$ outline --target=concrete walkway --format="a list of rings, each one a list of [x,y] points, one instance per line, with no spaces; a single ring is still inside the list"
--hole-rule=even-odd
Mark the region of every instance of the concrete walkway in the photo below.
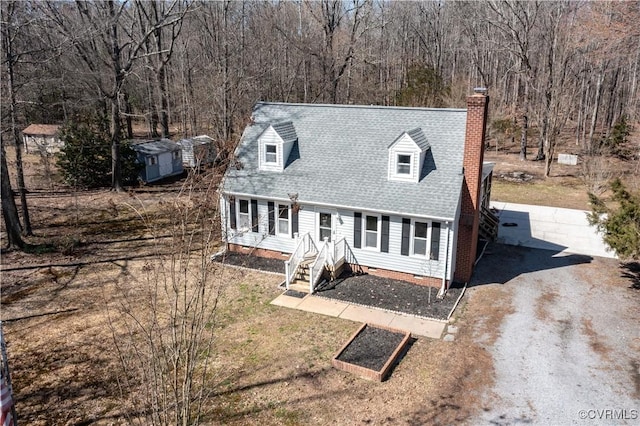
[[[325,315],[336,317],[357,322],[386,326],[407,331],[413,335],[439,339],[442,335],[447,325],[445,321],[430,320],[400,313],[393,313],[377,309],[354,305],[346,302],[328,299],[312,295],[306,295],[303,299],[282,294],[272,301],[271,304],[284,307]]]
[[[555,251],[559,253],[568,253],[602,257],[615,258],[615,254],[608,250],[602,239],[602,235],[593,227],[588,224],[586,211],[561,208],[518,204],[493,201],[491,207],[497,209],[500,222],[497,242],[504,244]]]

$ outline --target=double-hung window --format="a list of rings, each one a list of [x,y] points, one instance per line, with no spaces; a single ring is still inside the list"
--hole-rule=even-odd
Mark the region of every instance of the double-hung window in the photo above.
[[[411,155],[402,154],[398,154],[397,157],[397,174],[400,175],[410,175],[411,173]]]
[[[414,224],[414,235],[413,254],[420,256],[427,256],[427,246],[428,228],[428,224],[425,222],[417,222],[417,220]]]
[[[365,222],[365,242],[364,246],[367,248],[378,248],[378,237],[379,233],[378,220],[378,216],[371,216],[367,215]]]
[[[272,144],[266,144],[265,147],[265,162],[268,163],[277,163],[277,146]]]
[[[288,205],[278,204],[278,226],[277,224],[278,234],[289,235],[289,226],[290,218],[289,214],[290,210]]]
[[[248,230],[251,228],[250,205],[249,200],[241,199],[237,201],[239,201],[238,217],[238,225],[239,229],[244,230]]]

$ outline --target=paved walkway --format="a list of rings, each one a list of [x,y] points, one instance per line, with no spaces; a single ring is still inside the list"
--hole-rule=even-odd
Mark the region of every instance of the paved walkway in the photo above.
[[[325,315],[336,317],[357,322],[386,326],[407,331],[416,336],[421,336],[439,339],[442,335],[447,325],[446,321],[431,320],[410,315],[389,312],[377,309],[351,304],[346,302],[328,299],[312,295],[306,295],[303,299],[282,294],[272,301],[271,304],[284,307]]]
[[[559,253],[568,253],[602,257],[614,258],[615,254],[608,250],[602,239],[602,235],[593,227],[588,224],[586,211],[561,208],[518,204],[492,201],[491,207],[497,209],[500,222],[497,242],[504,244],[555,251]]]

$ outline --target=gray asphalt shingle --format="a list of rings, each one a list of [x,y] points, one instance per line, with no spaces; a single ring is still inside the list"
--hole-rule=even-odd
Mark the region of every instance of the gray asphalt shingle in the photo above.
[[[463,179],[462,170],[466,115],[467,110],[366,106],[269,103],[257,103],[254,109],[253,123],[246,128],[236,154],[242,167],[228,169],[223,191],[238,194],[245,194],[278,199],[288,199],[290,194],[297,194],[300,203],[318,203],[352,208],[359,210],[381,211],[446,219],[453,219],[458,205]],[[419,183],[388,181],[388,147],[400,134],[420,128],[429,146]],[[291,121],[298,138],[283,172],[260,171],[258,161],[258,137],[268,126]]]

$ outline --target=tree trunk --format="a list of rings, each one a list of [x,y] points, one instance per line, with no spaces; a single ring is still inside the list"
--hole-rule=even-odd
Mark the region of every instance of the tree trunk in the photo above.
[[[10,31],[10,25],[6,23],[3,27],[2,35],[5,53],[5,57],[7,66],[8,88],[10,112],[12,132],[15,146],[17,182],[21,202],[23,223],[23,233],[28,236],[33,235],[32,230],[26,195],[26,187],[24,177],[22,155],[22,147],[20,135],[17,125],[17,106],[15,94],[14,65],[17,59],[14,55],[12,40],[13,36]],[[8,19],[11,19],[15,3],[9,3],[9,14]],[[42,155],[47,155],[46,152]]]
[[[125,191],[122,185],[120,150],[120,136],[121,130],[119,104],[118,106],[117,98],[115,99],[111,99],[111,137],[112,159],[112,190],[119,192]]]
[[[2,212],[6,228],[8,243],[8,248],[24,249],[25,244],[21,236],[21,227],[17,209],[11,186],[6,158],[6,154],[2,137],[0,133],[0,166],[1,172],[0,179]]]
[[[595,97],[589,133],[588,142],[589,143],[588,150],[591,155],[594,150],[594,144],[593,140],[596,126],[601,97],[604,71],[604,65],[602,65],[599,70],[597,78],[597,82],[595,90]]]
[[[523,114],[522,119],[522,129],[520,147],[520,155],[519,157],[521,161],[527,160],[527,142],[528,120],[528,116],[525,114]]]

